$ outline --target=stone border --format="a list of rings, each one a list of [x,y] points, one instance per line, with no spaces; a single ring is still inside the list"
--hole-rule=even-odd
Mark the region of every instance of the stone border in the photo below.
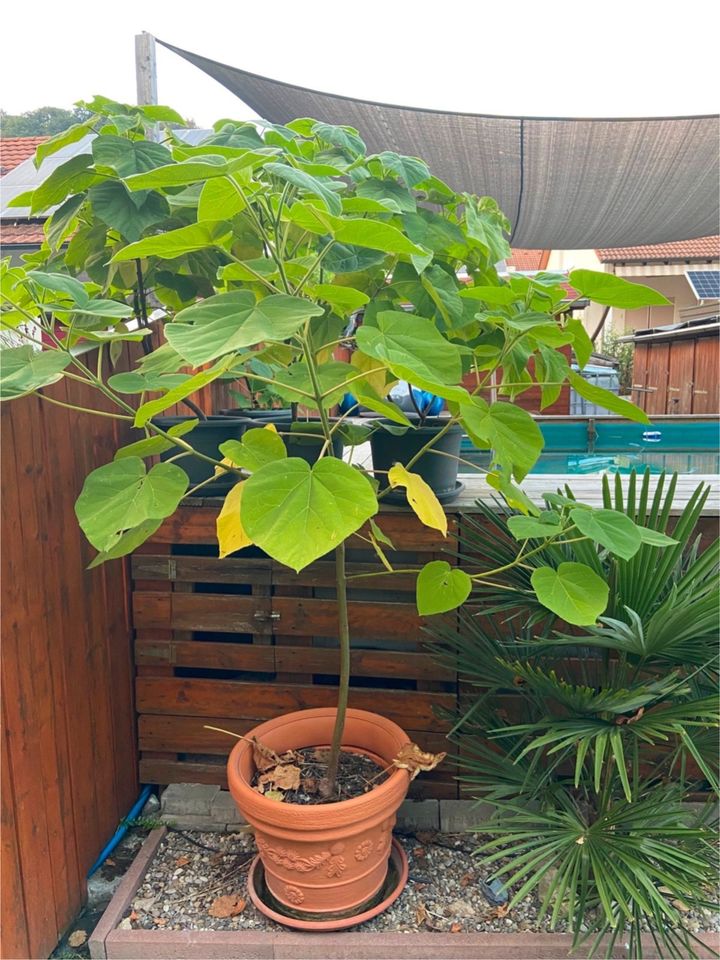
[[[587,953],[571,952],[572,937],[568,934],[514,933],[503,934],[377,933],[359,931],[321,934],[248,931],[208,931],[122,930],[118,926],[144,878],[166,832],[166,828],[162,827],[151,832],[121,883],[89,940],[91,960],[222,960],[326,960],[331,957],[335,960],[560,960],[566,958],[582,959]],[[649,937],[644,949],[647,960],[658,957]],[[708,960],[716,955],[709,946],[699,952],[699,957]],[[620,944],[612,955],[617,958],[625,958],[625,950]]]

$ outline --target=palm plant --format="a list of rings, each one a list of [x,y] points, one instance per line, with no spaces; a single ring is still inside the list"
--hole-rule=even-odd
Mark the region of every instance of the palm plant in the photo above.
[[[649,472],[640,480],[631,474],[626,498],[618,484],[613,495],[607,478],[603,478],[605,509],[625,515],[652,532],[633,557],[625,559],[585,540],[546,546],[484,591],[495,617],[460,611],[460,631],[437,627],[431,647],[471,685],[452,735],[462,746],[465,788],[495,808],[493,818],[477,829],[491,837],[478,850],[512,893],[511,906],[543,884],[540,911],[553,925],[567,918],[577,942],[592,936],[591,956],[603,945],[609,957],[620,936],[628,935],[630,957],[643,956],[642,932],[649,931],[661,956],[692,957],[695,937],[684,922],[685,910],[711,907],[712,885],[717,876],[714,826],[685,802],[702,789],[705,796],[717,796],[718,630],[718,540],[702,553],[693,537],[708,488],[699,486],[673,526],[674,544],[666,548],[653,544],[669,531],[676,478],[661,477],[652,498]],[[531,581],[536,568],[582,559],[610,584],[608,613],[579,635],[567,635],[542,612],[532,596]],[[475,523],[465,546],[475,555],[483,550],[494,565],[516,553],[517,521],[487,512],[486,519],[495,525],[492,539]],[[547,498],[556,518],[578,513],[571,489]]]

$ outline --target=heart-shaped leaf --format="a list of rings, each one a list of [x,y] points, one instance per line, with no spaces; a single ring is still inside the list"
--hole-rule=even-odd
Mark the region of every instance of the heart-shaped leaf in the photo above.
[[[570,271],[568,281],[573,288],[597,303],[610,306],[627,309],[656,305],[667,305],[671,302],[658,291],[645,285],[608,273],[583,269]]]
[[[71,357],[66,352],[58,350],[35,350],[30,344],[20,347],[0,350],[0,401],[20,397],[41,387],[47,386],[62,379],[62,371],[71,363]]]
[[[254,543],[275,559],[297,571],[334,548],[362,526],[378,509],[377,499],[368,481],[348,464],[330,457],[324,457],[311,467],[303,459],[291,458],[264,465],[245,482],[241,508],[242,525]]]
[[[323,314],[322,308],[306,299],[282,294],[271,295],[257,302],[251,291],[233,291],[213,296],[180,312],[174,323],[166,325],[165,332],[167,340],[184,359],[196,366],[241,348],[269,340],[282,341],[293,335],[308,319]]]
[[[573,562],[563,562],[556,570],[549,567],[538,568],[531,574],[531,583],[539,602],[569,624],[586,626],[594,624],[607,607],[609,592],[608,584],[586,565]]]
[[[109,551],[124,533],[150,520],[161,520],[173,513],[183,496],[188,484],[187,474],[175,464],[158,463],[148,472],[143,461],[136,456],[110,462],[87,475],[82,491],[75,504],[75,511],[80,525],[90,543],[101,551]]]
[[[252,540],[247,534],[243,527],[241,519],[241,502],[245,480],[234,485],[225,498],[222,508],[216,520],[216,531],[219,548],[219,557],[223,558],[234,552],[252,544]]]
[[[627,515],[618,511],[607,509],[596,509],[590,510],[578,508],[571,510],[569,516],[580,532],[623,559],[627,560],[634,556],[640,548],[642,541],[641,532]]]
[[[516,540],[534,539],[543,539],[555,536],[562,531],[562,524],[558,515],[551,511],[544,511],[539,517],[523,516],[518,515],[509,517],[507,521],[508,528]]]
[[[455,609],[465,602],[472,589],[472,581],[466,572],[441,560],[434,560],[425,565],[418,575],[416,587],[417,610],[422,616],[442,613]]]
[[[236,466],[256,473],[263,465],[287,458],[287,450],[283,441],[274,428],[253,428],[245,432],[241,440],[228,440],[221,444],[219,450]]]

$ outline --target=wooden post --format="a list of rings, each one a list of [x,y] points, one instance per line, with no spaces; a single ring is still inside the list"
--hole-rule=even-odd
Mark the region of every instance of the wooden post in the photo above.
[[[144,31],[135,36],[135,53],[137,100],[138,105],[153,104],[158,104],[155,37],[151,34]]]

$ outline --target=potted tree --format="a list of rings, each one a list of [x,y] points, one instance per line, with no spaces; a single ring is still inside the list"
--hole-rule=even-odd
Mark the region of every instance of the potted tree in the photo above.
[[[511,401],[537,381],[548,404],[566,382],[615,413],[646,421],[639,409],[588,383],[571,370],[557,346],[572,344],[581,367],[592,349],[581,323],[562,313],[563,288],[551,279],[499,278],[493,265],[507,254],[506,221],[494,201],[456,193],[432,176],[423,161],[386,152],[369,156],[357,131],[304,118],[283,126],[222,123],[205,142],[190,147],[168,128],[159,143],[149,137],[148,126],[177,114],[95,98],[88,121],[41,145],[43,157],[89,132],[97,134],[85,153],[58,167],[40,188],[16,201],[37,213],[59,204],[47,223],[47,242],[24,268],[3,266],[2,395],[6,400],[38,392],[63,377],[82,380],[123,423],[140,431],[140,438],[120,448],[112,461],[89,473],[76,505],[78,522],[98,554],[93,564],[128,554],[149,537],[183,500],[213,478],[190,487],[184,464],[195,457],[233,480],[216,519],[220,557],[252,544],[296,572],[334,550],[341,669],[336,709],[277,718],[237,744],[229,757],[229,784],[243,813],[254,826],[270,892],[283,909],[330,917],[362,909],[378,895],[386,872],[392,824],[411,777],[423,763],[399,728],[378,716],[348,709],[350,653],[344,545],[358,535],[377,551],[382,574],[393,575],[374,516],[388,492],[401,488],[420,521],[447,534],[447,519],[434,493],[413,467],[458,425],[478,446],[493,450],[486,481],[524,514],[530,537],[559,535],[518,486],[542,450],[542,435],[531,416]],[[317,415],[324,439],[316,463],[291,455],[275,429],[257,426],[220,445],[214,456],[198,451],[184,425],[164,429],[156,417],[221,378],[246,376],[262,385],[272,378],[248,368],[252,359],[274,363],[273,390]],[[334,438],[361,443],[369,428],[328,416],[335,403],[350,390],[362,405],[407,429],[413,425],[387,393],[399,378],[446,400],[450,414],[411,458],[392,464],[380,482],[335,455]],[[532,585],[539,603],[571,623],[593,623],[607,604],[607,585],[589,565],[572,561],[534,574]],[[258,767],[301,747],[328,746],[321,807],[302,808],[253,789]],[[426,615],[454,609],[494,571],[463,572],[438,559],[424,566],[417,579],[418,609]],[[581,295],[621,306],[660,302],[656,292],[605,274],[576,270],[569,279]],[[388,775],[367,792],[345,800],[337,786],[343,747],[369,754]],[[141,299],[161,305],[166,317],[160,343],[142,354],[131,373],[111,373],[121,344],[156,336]],[[332,358],[350,315],[362,307],[365,315],[349,362]],[[500,369],[499,401],[483,395],[493,376]],[[96,346],[92,364],[77,349],[79,339]],[[535,357],[535,381],[527,371],[528,357]],[[175,448],[164,463],[147,460]],[[588,535],[604,538],[602,521]]]

